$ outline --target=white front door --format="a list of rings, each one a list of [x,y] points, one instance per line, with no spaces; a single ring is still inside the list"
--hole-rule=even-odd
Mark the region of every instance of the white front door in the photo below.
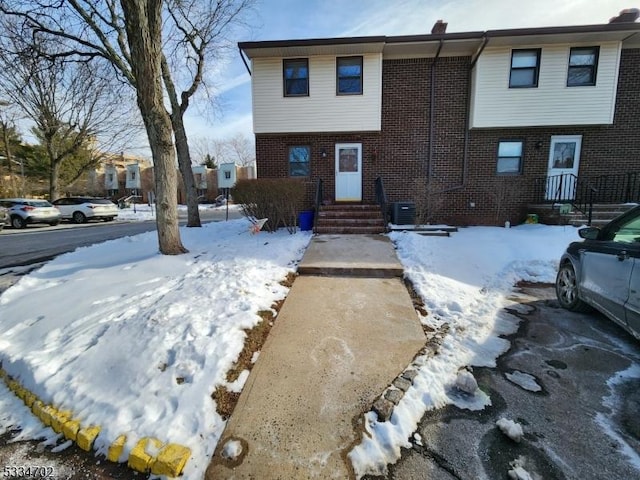
[[[336,201],[347,201],[358,202],[362,200],[362,143],[345,143],[335,145],[335,167],[336,175],[335,180],[336,192],[335,197]]]
[[[582,135],[564,135],[562,136],[552,136],[550,149],[547,179],[546,200],[571,200],[575,199],[575,188],[578,175]]]

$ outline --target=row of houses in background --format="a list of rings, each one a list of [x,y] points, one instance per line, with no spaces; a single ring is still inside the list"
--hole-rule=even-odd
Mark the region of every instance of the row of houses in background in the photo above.
[[[139,201],[148,202],[150,193],[154,192],[154,167],[148,159],[121,154],[116,156],[109,157],[96,168],[88,173],[83,179],[72,186],[67,193],[71,195],[84,194],[93,196],[108,197],[116,200],[130,196],[140,197]],[[209,168],[203,165],[194,165],[192,169],[199,199],[203,202],[213,202],[221,192],[218,183],[218,169]],[[255,165],[236,167],[236,178],[255,178]],[[186,203],[186,198],[179,171],[178,203]]]

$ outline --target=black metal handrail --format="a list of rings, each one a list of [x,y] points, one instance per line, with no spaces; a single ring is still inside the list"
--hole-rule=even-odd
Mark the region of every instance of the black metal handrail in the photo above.
[[[386,194],[383,182],[381,177],[377,177],[375,181],[375,194],[376,202],[380,207],[385,229],[385,232],[388,228],[388,203]]]
[[[315,207],[313,225],[313,229],[316,233],[316,228],[319,216],[320,211],[320,207],[322,203],[323,193],[323,180],[319,177],[316,182],[315,203]]]
[[[555,203],[570,203],[578,210],[587,215],[589,224],[591,224],[593,205],[597,203],[623,203],[640,202],[640,172],[627,172],[627,173],[577,177],[572,174],[564,174],[539,178],[536,182],[536,197],[544,202]]]

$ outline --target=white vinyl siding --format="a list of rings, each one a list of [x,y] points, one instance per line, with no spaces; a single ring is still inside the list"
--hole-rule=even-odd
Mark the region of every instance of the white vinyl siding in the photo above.
[[[309,95],[304,97],[283,97],[283,58],[255,58],[252,62],[252,84],[254,133],[273,133],[363,131],[381,131],[382,67],[382,54],[369,54],[363,56],[363,95],[336,95],[336,56],[309,56]]]
[[[567,87],[567,79],[570,48],[578,45],[555,45],[542,47],[538,85],[536,88],[509,89],[511,48],[486,48],[477,61],[473,74],[471,117],[471,128],[539,126],[566,125],[600,125],[613,123],[620,54],[620,45],[617,41],[600,45],[596,86]]]

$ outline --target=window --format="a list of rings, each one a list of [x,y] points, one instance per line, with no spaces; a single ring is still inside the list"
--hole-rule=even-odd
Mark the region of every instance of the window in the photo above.
[[[523,141],[519,140],[508,140],[504,141],[500,141],[498,147],[497,170],[497,174],[520,174],[522,171],[523,147]]]
[[[528,49],[526,50],[512,50],[511,67],[509,85],[510,88],[517,88],[538,87],[538,81],[541,49]]]
[[[571,48],[570,52],[567,81],[567,86],[594,86],[596,83],[596,75],[599,52],[599,47],[579,47],[575,48]]]
[[[293,177],[306,176],[310,175],[310,146],[291,146],[289,149],[289,175]]]
[[[336,62],[337,86],[337,95],[353,95],[362,94],[363,90],[362,83],[363,57],[359,56],[357,57],[337,57]]]
[[[284,96],[309,96],[309,76],[308,59],[304,58],[302,59],[283,59],[283,66],[284,90]]]
[[[627,221],[613,229],[613,236],[612,241],[616,242],[627,243],[640,243],[640,216],[636,216],[636,217],[632,219]]]

